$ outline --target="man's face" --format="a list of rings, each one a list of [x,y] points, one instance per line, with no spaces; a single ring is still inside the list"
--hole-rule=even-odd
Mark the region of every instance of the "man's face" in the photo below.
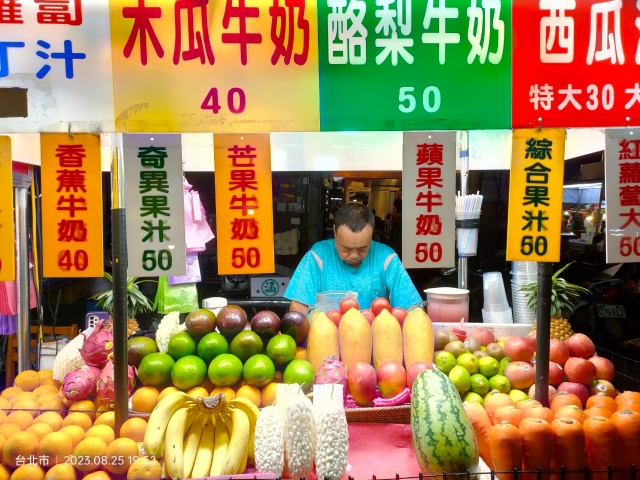
[[[346,225],[341,225],[336,229],[334,226],[335,244],[340,259],[353,267],[358,267],[366,257],[371,245],[373,233],[372,227],[368,225],[361,231],[357,233],[353,232]]]

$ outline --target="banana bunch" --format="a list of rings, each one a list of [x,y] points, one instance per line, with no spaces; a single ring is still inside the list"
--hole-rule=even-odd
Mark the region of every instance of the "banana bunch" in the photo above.
[[[164,397],[150,415],[144,439],[144,447],[147,455],[163,458],[167,476],[173,479],[195,478],[212,476],[242,474],[248,463],[254,463],[254,439],[256,422],[260,411],[250,400],[240,397],[228,402],[222,394],[207,398],[194,397],[182,392],[175,392]]]

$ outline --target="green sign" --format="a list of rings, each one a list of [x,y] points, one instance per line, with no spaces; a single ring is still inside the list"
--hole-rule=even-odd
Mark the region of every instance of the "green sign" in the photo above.
[[[493,129],[510,128],[511,112],[511,0],[318,0],[318,25],[320,77],[320,114],[322,131],[410,130],[433,129]]]

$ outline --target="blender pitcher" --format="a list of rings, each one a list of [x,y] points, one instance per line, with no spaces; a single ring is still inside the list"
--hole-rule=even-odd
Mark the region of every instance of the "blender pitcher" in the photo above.
[[[428,315],[432,322],[441,322],[454,323],[467,322],[469,317],[469,290],[445,287],[433,288],[425,290],[427,300],[421,305]]]

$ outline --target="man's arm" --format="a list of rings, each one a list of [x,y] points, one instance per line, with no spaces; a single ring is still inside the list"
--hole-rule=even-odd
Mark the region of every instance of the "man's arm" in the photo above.
[[[292,300],[289,307],[289,311],[293,311],[302,313],[306,315],[307,309],[308,309],[308,305],[306,305],[297,301],[293,300]]]

